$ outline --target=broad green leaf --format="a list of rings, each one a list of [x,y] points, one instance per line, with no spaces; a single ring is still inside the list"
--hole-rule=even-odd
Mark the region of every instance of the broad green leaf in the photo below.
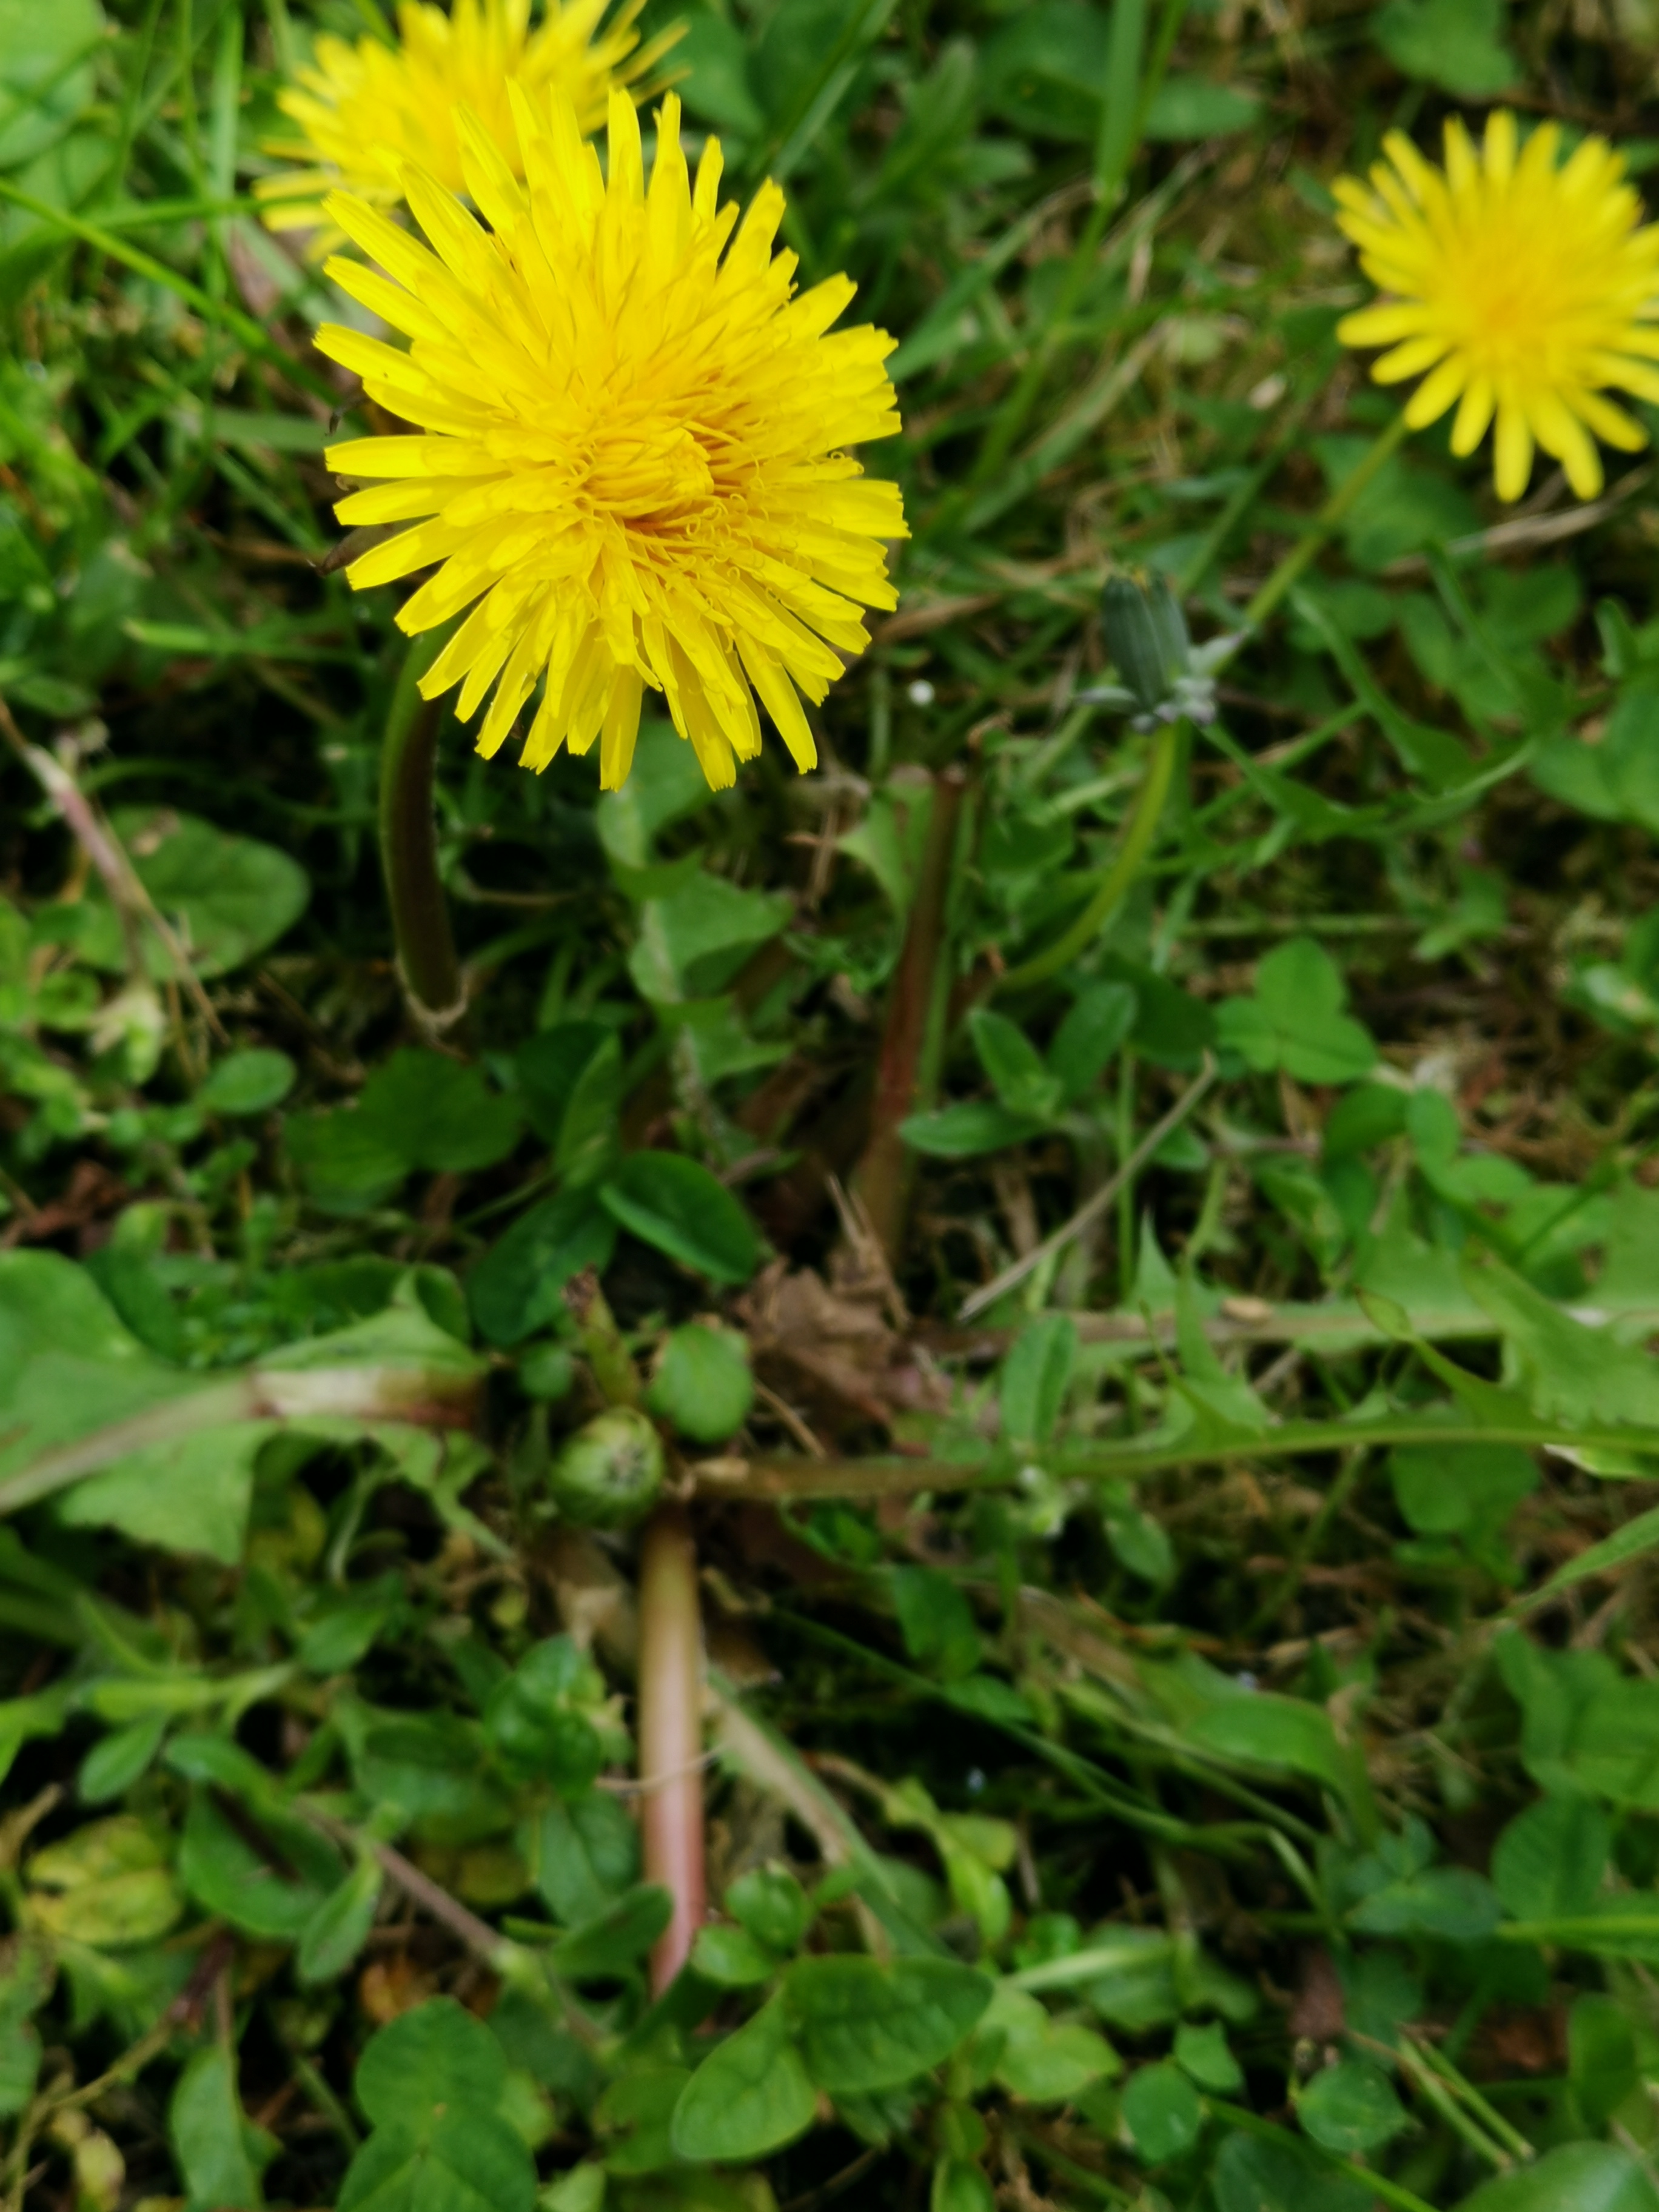
[[[1501,1526],[1515,1506],[1537,1488],[1540,1477],[1536,1460],[1521,1447],[1498,1444],[1474,1444],[1463,1446],[1402,1448],[1391,1454],[1389,1465],[1396,1500],[1407,1523],[1420,1535],[1451,1534]]]
[[[1376,1047],[1366,1029],[1343,1012],[1347,993],[1340,970],[1321,945],[1310,939],[1295,939],[1276,949],[1260,963],[1254,996],[1224,1000],[1216,1013],[1219,1041],[1259,1073],[1281,1068],[1299,1080],[1322,1084],[1350,1083],[1364,1076],[1376,1061]]]
[[[672,2124],[676,2105],[691,2075],[685,2067],[648,2063],[630,2068],[614,2077],[593,2107],[593,2124],[608,2140],[605,2163],[612,2176],[655,2173],[677,2163],[672,2139]]]
[[[1272,1425],[1272,1417],[1243,1375],[1229,1371],[1206,1335],[1199,1287],[1190,1270],[1183,1270],[1177,1280],[1176,1291],[1176,1340],[1182,1370],[1176,1386],[1203,1421],[1222,1431],[1235,1431],[1242,1435],[1260,1435]]]
[[[517,1066],[527,1112],[535,1133],[553,1147],[555,1165],[570,1188],[585,1186],[603,1176],[612,1163],[617,1148],[623,1069],[616,1030],[596,1021],[577,1020],[562,1023],[532,1037],[519,1052]]]
[[[698,1930],[692,1950],[691,1967],[704,1978],[721,1988],[757,1987],[770,1980],[779,1970],[779,1958],[742,1928],[717,1923],[706,1925]]]
[[[398,1049],[368,1078],[358,1098],[357,1118],[411,1169],[466,1174],[496,1164],[512,1150],[520,1131],[521,1112],[517,1100],[492,1092],[480,1070],[432,1051],[408,1047]]]
[[[260,1115],[280,1104],[294,1085],[298,1071],[289,1055],[278,1050],[260,1048],[234,1051],[215,1064],[196,1097],[197,1104],[209,1112],[235,1117]]]
[[[792,2023],[782,1997],[775,1996],[737,2032],[722,2041],[696,2069],[675,2105],[672,2125],[672,2147],[678,2156],[696,2161],[744,2161],[763,2157],[798,2136],[811,2124],[816,2111],[817,2094],[792,2032]]]
[[[1575,1583],[1609,1571],[1659,1545],[1659,1507],[1633,1516],[1608,1537],[1579,1553],[1531,1595],[1532,1603]]]
[[[358,2063],[355,2081],[356,2102],[376,2128],[396,2126],[425,2136],[444,2112],[449,2109],[493,2112],[506,2084],[507,2065],[501,2046],[485,2026],[452,1997],[434,1997],[399,2015],[371,2037]]]
[[[1261,110],[1259,98],[1246,90],[1192,75],[1171,74],[1159,85],[1147,109],[1144,129],[1146,138],[1155,141],[1183,141],[1211,138],[1249,129]]]
[[[1387,2075],[1378,2066],[1365,2059],[1345,2058],[1314,2075],[1297,2102],[1297,2116],[1304,2131],[1326,2148],[1347,2157],[1373,2150],[1392,2139],[1410,2124]]]
[[[897,2086],[942,2063],[974,2027],[989,2001],[994,1986],[988,1978],[964,1966],[942,1959],[903,1958],[884,1966],[864,1956],[836,1955],[798,1960],[785,1973],[785,1995],[799,2031],[802,2052],[811,2081],[831,2093],[867,2094]]]
[[[752,1869],[738,1877],[726,1889],[724,1900],[726,1911],[754,1937],[770,1950],[787,1954],[799,1947],[814,1917],[814,1908],[796,1877],[786,1866],[770,1865]]]
[[[283,1140],[293,1165],[312,1202],[325,1212],[347,1216],[371,1212],[398,1191],[410,1172],[410,1163],[384,1130],[353,1109],[341,1108],[289,1115],[284,1120]]]
[[[643,998],[667,1006],[715,995],[732,981],[752,954],[788,925],[794,906],[789,896],[744,889],[705,870],[661,897],[648,899],[640,910],[640,934],[629,962],[629,973]]]
[[[632,772],[622,790],[601,795],[593,814],[601,845],[613,862],[635,870],[645,868],[653,859],[653,842],[659,832],[711,803],[711,794],[693,748],[662,718],[646,716],[640,726]]]
[[[1492,1855],[1491,1879],[1503,1906],[1517,1920],[1532,1921],[1577,1916],[1590,1910],[1600,1889],[1612,1844],[1612,1828],[1605,1814],[1591,1800],[1576,1796],[1542,1798],[1508,1823],[1498,1838]]]
[[[378,2127],[353,2158],[336,2199],[337,2212],[533,2212],[537,2190],[536,2168],[521,2136],[490,2110],[469,2106],[444,2114],[419,2132],[395,2118]]]
[[[1212,2172],[1211,2183],[1218,2212],[1371,2212],[1376,2201],[1370,2188],[1333,2172],[1287,2132],[1273,2141],[1236,2131],[1222,2140]]]
[[[969,1674],[978,1663],[982,1646],[968,1600],[954,1581],[938,1569],[906,1565],[890,1570],[892,1595],[908,1654],[917,1662],[935,1669],[948,1680]]]
[[[168,2132],[176,2160],[185,2182],[190,2205],[204,2212],[251,2212],[263,2203],[258,2166],[250,2153],[250,2130],[239,2098],[233,2050],[216,2045],[194,2052],[178,2079],[168,2109]]]
[[[1121,2094],[1121,2113],[1137,2154],[1147,2164],[1158,2165],[1183,2155],[1196,2144],[1204,2123],[1201,2104],[1190,2080],[1180,2068],[1165,2061],[1143,2067],[1129,2077]]]
[[[254,1464],[264,1444],[276,1430],[275,1422],[245,1420],[171,1438],[130,1453],[68,1491],[58,1502],[58,1516],[66,1526],[114,1528],[135,1542],[179,1553],[204,1555],[232,1566],[241,1559],[252,1492]]]
[[[1036,1317],[1023,1328],[1008,1353],[1003,1368],[999,1395],[1002,1436],[1016,1444],[1041,1445],[1049,1441],[1063,1406],[1076,1362],[1079,1339],[1076,1326],[1068,1316],[1050,1314]]]
[[[1101,1483],[1096,1493],[1105,1532],[1115,1559],[1133,1574],[1159,1588],[1173,1580],[1177,1565],[1174,1547],[1162,1522],[1137,1506],[1132,1486],[1126,1480]]]
[[[550,1958],[559,1975],[572,1981],[612,1977],[627,1971],[647,1954],[669,1923],[672,1904],[667,1891],[656,1884],[635,1885],[593,1918],[572,1929],[554,1948]]]
[[[694,1442],[714,1444],[732,1437],[747,1418],[755,1397],[747,1340],[737,1331],[692,1322],[674,1330],[665,1339],[646,1401],[652,1412]]]
[[[1579,1996],[1572,2004],[1568,2024],[1569,2075],[1583,2118],[1592,2128],[1601,2128],[1636,2087],[1638,2078],[1637,2048],[1631,2020],[1614,1997],[1591,1992]]]
[[[1338,1742],[1330,1717],[1322,1707],[1298,1699],[1265,1692],[1249,1691],[1220,1698],[1197,1712],[1184,1731],[1189,1742],[1227,1759],[1279,1768],[1310,1777],[1346,1799],[1353,1784],[1352,1760],[1347,1749]]]
[[[28,1919],[36,1928],[94,1947],[121,1947],[155,1940],[174,1924],[184,1910],[184,1898],[167,1863],[167,1846],[162,1838],[134,1815],[116,1815],[86,1825],[33,1854],[26,1868]]]
[[[516,1069],[526,1116],[535,1133],[551,1147],[558,1145],[567,1111],[587,1068],[608,1042],[615,1042],[616,1030],[610,1025],[595,1020],[574,1018],[561,1021],[530,1037],[517,1051]]]
[[[1232,2096],[1243,2086],[1244,2075],[1227,2041],[1224,2029],[1216,2021],[1200,2026],[1187,2021],[1177,2028],[1173,2045],[1173,2057],[1201,2088],[1223,2096]]]
[[[299,863],[276,847],[222,830],[206,821],[166,806],[117,808],[110,818],[141,882],[199,976],[212,978],[246,963],[284,935],[303,912],[310,897],[310,880]],[[94,924],[80,938],[78,950],[85,961],[113,974],[124,971],[127,959],[118,920],[95,872],[89,879],[86,896],[94,912]],[[152,929],[144,931],[145,961],[152,980],[163,982],[176,973],[172,954]]]
[[[880,790],[873,794],[864,820],[836,838],[837,848],[870,869],[897,917],[902,919],[908,913],[931,807],[933,784],[926,780],[920,785]]]
[[[1489,2181],[1460,2203],[1456,2212],[1659,2212],[1659,2191],[1638,2160],[1623,2149],[1605,2142],[1573,2142],[1549,2150],[1534,2164]]]
[[[983,94],[989,111],[1023,132],[1044,139],[1093,142],[1099,130],[1098,86],[1105,80],[1108,35],[1103,11],[1070,5],[1068,0],[1037,0],[1037,4],[1023,9],[985,42],[981,58]]]
[[[105,18],[94,0],[58,0],[44,8],[35,0],[0,0],[0,167],[10,171],[44,152],[95,94],[94,57],[105,31]]]
[[[1060,1024],[1050,1043],[1047,1060],[1066,1103],[1077,1103],[1091,1091],[1134,1027],[1138,1001],[1133,987],[1122,981],[1102,981],[1085,986]]]
[[[684,97],[688,112],[738,141],[761,137],[766,122],[750,88],[747,70],[749,44],[737,24],[721,16],[699,11],[688,21],[685,39],[675,48],[681,67],[687,71]]]
[[[570,1928],[596,1919],[638,1880],[640,1856],[637,1826],[612,1796],[595,1792],[568,1806],[556,1800],[546,1806],[532,1826],[530,1853],[532,1877],[538,1890],[559,1920]]]
[[[482,1334],[490,1344],[510,1348],[543,1328],[560,1311],[564,1285],[586,1267],[602,1270],[610,1263],[616,1240],[616,1222],[587,1190],[568,1191],[533,1206],[483,1255],[467,1283],[470,1308]]]
[[[1068,2102],[1092,2081],[1116,2075],[1122,2063],[1104,2037],[1079,2023],[1055,2021],[1035,1996],[1005,1984],[1000,1984],[975,2032],[975,2052],[984,2050],[994,2079],[1015,2095],[1031,2104]]]
[[[335,1979],[346,1971],[360,1952],[372,1925],[382,1885],[381,1871],[376,1860],[365,1856],[335,1891],[319,1905],[301,1932],[295,1968],[301,1984],[317,1984]]]
[[[115,1874],[71,1890],[33,1892],[27,1905],[30,1923],[52,1935],[96,1948],[120,1948],[152,1942],[167,1933],[182,1916],[185,1901],[173,1875],[166,1868],[154,1867]]]
[[[357,1784],[388,1818],[485,1833],[477,1824],[493,1815],[504,1826],[509,1802],[502,1790],[486,1777],[489,1747],[479,1724],[457,1712],[440,1707],[424,1713],[410,1712],[377,1721],[352,1749]]]
[[[950,1158],[969,1158],[1001,1150],[1040,1134],[1048,1125],[1043,1118],[1026,1111],[1015,1112],[998,1102],[969,1101],[908,1117],[900,1126],[899,1133],[908,1146],[927,1156]]]
[[[678,1153],[643,1150],[625,1158],[614,1177],[599,1188],[602,1205],[623,1228],[672,1259],[720,1284],[740,1285],[748,1282],[761,1261],[762,1245],[752,1220],[738,1200],[702,1164]]]
[[[997,2197],[989,2179],[981,2166],[961,2159],[943,2159],[937,2163],[930,2191],[928,2212],[995,2212]]]
[[[17,1472],[46,1452],[105,1427],[177,1401],[181,1404],[212,1385],[155,1358],[123,1323],[88,1274],[72,1261],[52,1251],[0,1251],[0,1477]]]
[[[178,1860],[178,1874],[187,1892],[207,1912],[218,1914],[247,1935],[279,1942],[297,1942],[319,1907],[344,1876],[345,1868],[337,1851],[308,1824],[296,1819],[277,1820],[264,1808],[246,1833],[204,1790],[197,1792],[186,1816]]]
[[[1640,1347],[1622,1343],[1607,1326],[1592,1326],[1577,1319],[1492,1258],[1465,1261],[1464,1278],[1470,1292],[1498,1323],[1523,1380],[1530,1404],[1541,1417],[1566,1425],[1633,1424],[1659,1428],[1659,1363]]]
[[[1431,83],[1460,99],[1486,99],[1515,85],[1522,73],[1503,36],[1505,19],[1504,0],[1389,0],[1372,20],[1372,34],[1387,56],[1403,74]]]
[[[27,2018],[0,2018],[0,2117],[13,2118],[24,2110],[34,2094],[44,2047],[38,2029]]]
[[[1047,1117],[1055,1113],[1060,1102],[1060,1086],[1032,1043],[1015,1024],[986,1007],[975,1007],[968,1019],[975,1052],[1003,1106],[1011,1111]]]
[[[123,1795],[149,1767],[160,1749],[171,1718],[162,1711],[135,1720],[102,1737],[83,1760],[77,1780],[78,1794],[84,1803],[105,1803]]]
[[[1438,1936],[1452,1942],[1474,1942],[1488,1935],[1501,1917],[1498,1900],[1488,1883],[1469,1868],[1428,1867],[1388,1882],[1369,1893],[1348,1917],[1352,1927],[1376,1935]]]

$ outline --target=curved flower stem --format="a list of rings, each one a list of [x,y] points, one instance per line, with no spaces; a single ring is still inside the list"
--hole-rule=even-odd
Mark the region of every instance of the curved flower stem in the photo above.
[[[1259,628],[1297,582],[1388,461],[1393,457],[1408,433],[1404,410],[1396,415],[1351,472],[1339,483],[1303,536],[1278,564],[1245,609],[1241,627],[1247,633]]]
[[[396,689],[383,739],[379,814],[380,843],[399,970],[410,1009],[422,1030],[434,1039],[454,1027],[465,1014],[465,990],[456,953],[447,897],[440,877],[434,810],[434,780],[441,708],[420,697],[418,681],[434,657],[440,637],[417,640],[408,653]]]
[[[644,1530],[640,1565],[639,1761],[641,1791],[641,1826],[644,1878],[666,1888],[672,1901],[672,1917],[650,1955],[653,1996],[660,1996],[685,1964],[706,1911],[702,1768],[702,1659],[696,1550],[684,1507],[665,1504],[656,1508]]]
[[[1057,939],[1031,958],[1002,975],[996,986],[1000,991],[1025,988],[1046,981],[1062,969],[1095,939],[1129,892],[1153,840],[1162,816],[1186,723],[1180,720],[1159,726],[1143,783],[1119,848],[1083,912]]]
[[[945,980],[951,885],[968,776],[960,769],[947,769],[933,778],[930,814],[902,951],[890,990],[876,1071],[869,1134],[854,1175],[853,1188],[889,1261],[896,1264],[902,1249],[916,1157],[898,1133],[903,1121],[927,1103],[935,1076],[941,984]]]

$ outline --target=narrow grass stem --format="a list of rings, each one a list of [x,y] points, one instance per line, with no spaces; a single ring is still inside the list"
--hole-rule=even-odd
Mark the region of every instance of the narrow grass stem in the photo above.
[[[380,844],[398,966],[408,1000],[420,1028],[434,1039],[452,1030],[466,1014],[465,996],[454,943],[447,896],[440,875],[434,809],[434,785],[441,708],[420,696],[418,682],[435,654],[435,641],[422,641],[410,649],[398,679],[383,739],[379,817]]]
[[[1403,441],[1408,428],[1403,411],[1395,416],[1355,467],[1335,489],[1297,544],[1286,553],[1245,608],[1242,627],[1247,631],[1259,629],[1291,589]]]
[[[1131,890],[1158,829],[1186,725],[1183,720],[1159,726],[1142,785],[1119,848],[1082,913],[1058,939],[1030,959],[1006,972],[997,984],[999,991],[1024,988],[1048,980],[1091,944]]]

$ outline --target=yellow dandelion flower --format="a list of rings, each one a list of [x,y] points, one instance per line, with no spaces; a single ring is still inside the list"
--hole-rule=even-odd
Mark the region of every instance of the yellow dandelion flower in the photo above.
[[[518,85],[509,87],[527,180],[519,183],[499,145],[472,115],[460,115],[465,182],[482,222],[428,171],[405,168],[406,202],[432,250],[362,199],[332,195],[328,213],[386,273],[337,258],[327,273],[411,342],[407,351],[336,325],[318,332],[319,349],[362,376],[368,394],[421,434],[379,436],[331,448],[330,465],[348,478],[390,479],[340,501],[343,523],[412,523],[346,571],[360,589],[435,566],[397,616],[413,635],[471,610],[421,681],[428,699],[459,683],[463,720],[495,690],[477,744],[495,753],[539,682],[544,688],[520,757],[538,770],[564,745],[580,755],[599,737],[601,786],[616,789],[628,775],[645,690],[657,691],[715,788],[761,747],[757,694],[803,771],[817,759],[800,695],[815,703],[867,640],[860,607],[894,607],[883,541],[907,535],[897,487],[866,477],[844,449],[900,428],[885,358],[895,342],[870,325],[830,332],[855,288],[842,276],[792,297],[795,255],[771,251],[786,204],[775,184],[759,190],[740,226],[735,204],[719,205],[721,150],[708,141],[692,185],[680,144],[678,100],[665,100],[648,185],[636,112],[624,93],[611,91],[606,172],[566,97],[536,110]]]
[[[623,85],[639,100],[653,89],[650,74],[682,33],[678,27],[641,46],[635,22],[644,0],[623,0],[605,29],[599,28],[610,0],[548,0],[544,19],[530,29],[530,0],[455,0],[453,15],[422,0],[399,0],[398,46],[368,35],[353,44],[327,33],[316,39],[313,64],[278,95],[280,109],[300,128],[300,137],[267,142],[265,151],[308,164],[302,171],[259,179],[254,188],[270,229],[310,228],[322,222],[322,198],[340,185],[380,204],[392,205],[401,198],[401,166],[412,160],[456,193],[465,187],[457,111],[471,109],[500,146],[516,177],[524,174],[507,88],[514,81],[538,100],[556,86],[571,100],[584,134],[596,131],[605,118],[611,87]]]
[[[1626,451],[1643,446],[1645,435],[1631,416],[1601,395],[1610,387],[1658,401],[1659,227],[1641,224],[1641,202],[1623,177],[1623,161],[1602,137],[1589,136],[1559,165],[1559,131],[1547,124],[1520,145],[1513,114],[1492,113],[1478,154],[1461,121],[1446,124],[1443,169],[1431,166],[1401,132],[1390,132],[1367,186],[1352,177],[1336,182],[1340,227],[1358,248],[1364,270],[1388,297],[1343,319],[1337,334],[1347,345],[1389,347],[1371,372],[1383,384],[1425,375],[1404,412],[1408,428],[1426,427],[1457,404],[1451,449],[1468,455],[1496,420],[1494,481],[1500,499],[1515,501],[1527,485],[1536,445],[1559,461],[1578,497],[1594,497],[1604,480],[1595,438]]]

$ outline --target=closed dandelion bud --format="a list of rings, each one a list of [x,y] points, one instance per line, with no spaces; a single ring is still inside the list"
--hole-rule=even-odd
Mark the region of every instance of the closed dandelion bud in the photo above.
[[[659,1438],[649,1419],[632,1407],[615,1407],[592,1419],[568,1440],[551,1468],[548,1483],[553,1503],[568,1519],[584,1526],[620,1528],[639,1519],[655,1500],[664,1479],[664,1454]]]
[[[1107,650],[1123,684],[1145,714],[1153,714],[1169,701],[1190,668],[1189,641],[1181,609],[1164,578],[1118,573],[1109,577],[1103,591],[1102,617]]]

